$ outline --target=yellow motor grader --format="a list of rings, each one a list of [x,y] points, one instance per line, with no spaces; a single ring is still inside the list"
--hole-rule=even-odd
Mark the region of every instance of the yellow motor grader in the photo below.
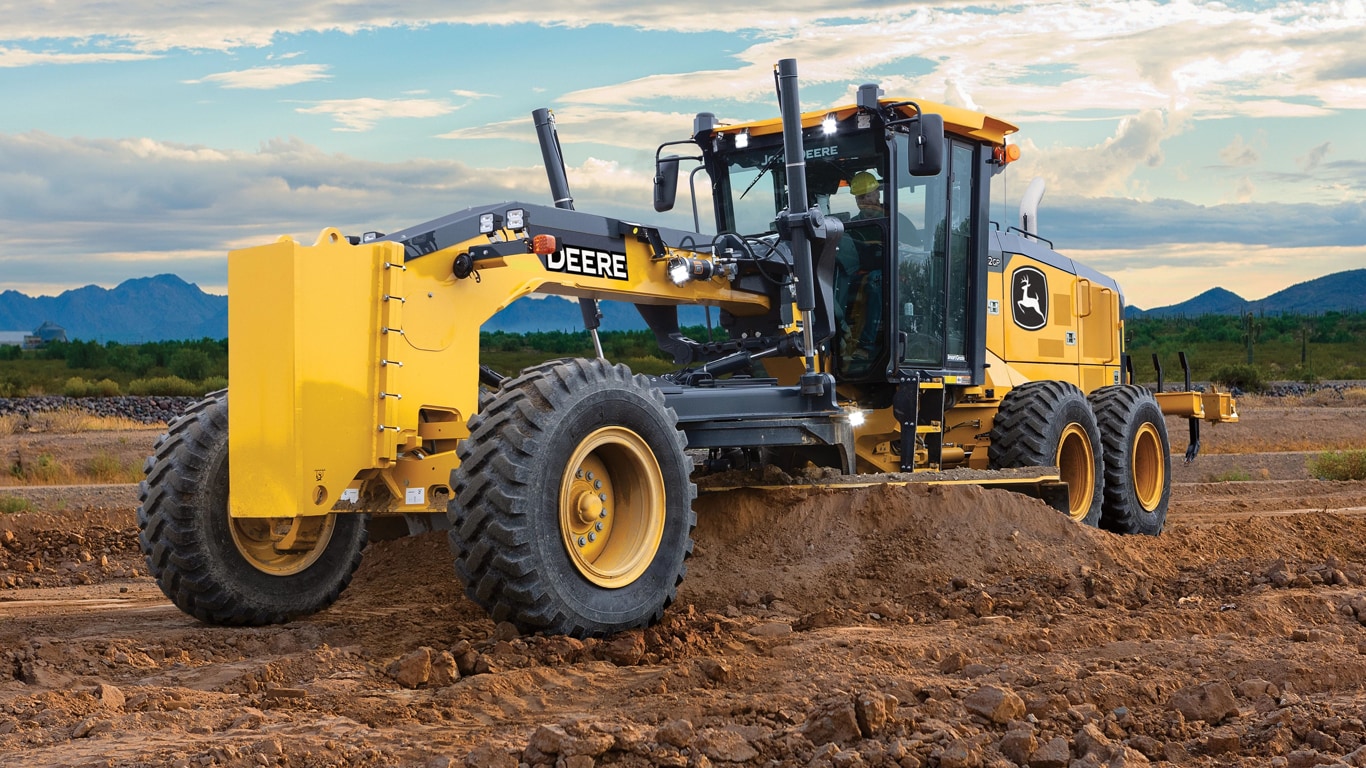
[[[727,126],[699,113],[691,137],[656,152],[655,209],[672,208],[682,162],[693,162],[709,182],[716,235],[666,228],[574,210],[551,112],[533,113],[556,206],[508,202],[475,207],[393,233],[349,236],[327,228],[311,246],[287,239],[229,254],[230,384],[174,421],[148,461],[139,510],[140,543],[161,589],[186,613],[211,624],[265,624],[313,613],[333,603],[360,562],[370,516],[434,516],[448,525],[456,569],[471,599],[526,632],[600,635],[655,622],[676,595],[692,546],[695,463],[714,468],[763,464],[830,467],[847,474],[932,473],[937,480],[1013,486],[1045,497],[1078,522],[1126,533],[1158,534],[1164,523],[1171,488],[1165,413],[1214,422],[1237,419],[1229,395],[1186,391],[1154,394],[1133,384],[1124,349],[1122,295],[1115,281],[1058,253],[1034,232],[1032,207],[1022,206],[1022,227],[999,228],[988,221],[990,178],[1018,156],[1009,122],[960,108],[884,96],[876,85],[860,86],[853,104],[802,114],[793,59],[776,66],[780,118]],[[595,342],[599,299],[632,302],[678,370],[650,378],[602,358],[553,360],[506,377],[479,363],[480,326],[514,301],[535,293],[577,298]],[[717,310],[725,340],[694,341],[679,330],[680,305]]]

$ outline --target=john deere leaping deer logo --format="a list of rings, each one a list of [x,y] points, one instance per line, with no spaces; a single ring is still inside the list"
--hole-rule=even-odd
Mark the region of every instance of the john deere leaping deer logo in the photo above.
[[[1012,274],[1012,318],[1017,325],[1027,330],[1039,330],[1047,324],[1048,296],[1046,276],[1039,270],[1032,267],[1019,267]]]

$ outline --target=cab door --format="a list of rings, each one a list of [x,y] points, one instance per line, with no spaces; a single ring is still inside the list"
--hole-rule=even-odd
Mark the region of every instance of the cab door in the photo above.
[[[975,147],[956,138],[946,141],[946,157],[941,174],[934,177],[912,177],[904,172],[902,159],[894,161],[898,176],[896,203],[898,215],[893,218],[898,246],[893,311],[900,352],[897,364],[904,368],[967,372],[974,355],[971,348],[975,324],[970,309],[977,234],[973,204],[977,191]],[[897,136],[897,157],[905,158],[906,137]]]

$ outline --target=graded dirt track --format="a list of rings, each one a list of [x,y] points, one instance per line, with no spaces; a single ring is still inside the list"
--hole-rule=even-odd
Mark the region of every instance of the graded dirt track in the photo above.
[[[293,624],[260,628],[210,628],[177,611],[148,577],[136,544],[135,491],[127,485],[0,489],[0,496],[27,498],[34,511],[0,516],[0,766],[412,765],[717,766],[1259,766],[1366,765],[1366,483],[1311,481],[1304,467],[1310,451],[1352,444],[1366,408],[1244,409],[1243,423],[1204,429],[1205,456],[1187,468],[1176,458],[1168,530],[1158,538],[1122,537],[1072,524],[1038,501],[1001,491],[917,486],[709,493],[699,497],[695,555],[677,601],[659,627],[600,640],[524,637],[494,624],[463,595],[441,533],[372,543],[352,584],[333,608]],[[41,451],[76,462],[81,440],[47,440]],[[1245,445],[1293,450],[1254,454]]]

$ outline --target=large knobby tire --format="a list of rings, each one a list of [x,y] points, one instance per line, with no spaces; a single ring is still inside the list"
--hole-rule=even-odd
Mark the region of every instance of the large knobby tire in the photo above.
[[[351,580],[367,540],[367,515],[355,514],[249,519],[228,516],[229,476],[226,392],[216,392],[171,422],[145,466],[146,479],[140,484],[139,542],[151,573],[164,593],[184,612],[206,623],[226,625],[260,625],[283,622],[318,611],[332,604]],[[293,524],[299,526],[292,547],[283,549],[278,546]]]
[[[1101,434],[1105,469],[1103,509],[1100,526],[1119,533],[1158,535],[1164,527],[1171,493],[1171,460],[1164,415],[1151,393],[1139,386],[1118,385],[1097,389],[1089,396]]]
[[[568,360],[534,367],[502,385],[492,403],[470,421],[471,435],[457,450],[462,463],[451,475],[450,540],[456,568],[470,598],[488,610],[495,621],[509,621],[523,631],[587,636],[608,634],[657,622],[675,597],[692,549],[695,487],[676,415],[645,377],[632,375],[628,368],[598,360]]]
[[[1095,527],[1101,519],[1103,491],[1104,463],[1096,419],[1086,398],[1076,386],[1066,382],[1043,380],[1028,382],[1013,389],[1004,397],[990,433],[989,461],[992,468],[1012,468],[1038,466],[1058,466],[1062,480],[1068,483],[1068,515],[1074,520]]]

